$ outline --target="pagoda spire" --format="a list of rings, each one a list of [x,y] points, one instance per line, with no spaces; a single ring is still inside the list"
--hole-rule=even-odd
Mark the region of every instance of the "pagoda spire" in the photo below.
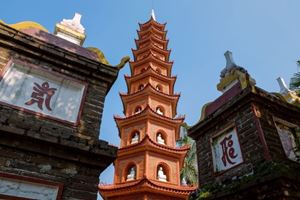
[[[165,24],[160,24],[156,20],[153,8],[150,20],[143,24],[139,24],[140,28],[137,32],[138,36],[136,49],[133,49],[134,59],[130,64],[131,74],[125,76],[128,89],[126,93],[120,94],[123,104],[124,112],[124,116],[115,116],[115,120],[119,131],[121,142],[117,157],[114,164],[115,168],[114,184],[110,185],[103,185],[99,186],[100,193],[105,200],[119,200],[121,196],[123,199],[160,199],[187,200],[190,193],[197,187],[183,186],[180,179],[180,171],[184,164],[184,159],[189,147],[177,147],[176,142],[180,136],[180,127],[184,120],[184,116],[177,116],[177,105],[180,95],[174,92],[174,85],[177,78],[171,75],[173,62],[169,61],[170,51],[167,46]]]
[[[151,11],[151,17],[154,18],[152,19],[156,21],[156,18],[155,13],[153,8]]]

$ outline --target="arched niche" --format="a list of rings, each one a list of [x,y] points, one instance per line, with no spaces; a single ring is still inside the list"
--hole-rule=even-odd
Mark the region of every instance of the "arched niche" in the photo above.
[[[165,111],[163,107],[161,106],[157,106],[155,110],[156,112],[157,113],[161,115],[165,115]]]
[[[160,144],[166,145],[167,143],[167,137],[165,133],[166,132],[164,132],[160,130],[156,133],[156,142]]]
[[[134,162],[130,162],[132,163],[129,163],[126,167],[124,171],[122,180],[125,181],[131,181],[136,180],[137,176],[137,166]]]
[[[138,114],[138,113],[142,112],[142,107],[138,105],[139,106],[136,106],[134,110],[134,114]]]
[[[136,130],[135,130],[130,134],[128,143],[131,144],[135,144],[139,142],[140,140],[140,136],[141,138],[140,133],[140,132]]]
[[[145,72],[146,70],[146,68],[142,68],[140,72],[141,73]]]
[[[161,162],[157,165],[156,172],[156,177],[158,181],[164,182],[168,182],[170,178],[170,169],[168,165],[165,163]]]
[[[140,84],[138,87],[138,91],[143,90],[145,86],[143,85],[145,84]]]
[[[162,86],[159,84],[157,84],[155,88],[157,91],[162,92]]]
[[[162,73],[160,68],[157,67],[155,71],[159,74],[161,74]]]

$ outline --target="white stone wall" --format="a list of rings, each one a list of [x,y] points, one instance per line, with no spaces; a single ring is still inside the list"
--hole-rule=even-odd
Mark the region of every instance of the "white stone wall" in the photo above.
[[[56,200],[58,193],[58,187],[50,186],[28,182],[10,179],[2,178],[0,178],[0,194],[16,197],[20,197],[33,199],[46,200]]]
[[[22,108],[49,116],[55,118],[73,123],[77,121],[79,111],[84,91],[85,85],[63,77],[56,76],[37,69],[13,64],[13,66],[8,69],[0,83],[0,101],[17,107]],[[45,92],[37,98],[32,97],[32,95],[37,94],[37,89],[43,86],[44,83],[48,88],[48,94]],[[43,101],[40,104],[36,101]],[[49,98],[47,106],[47,97]]]

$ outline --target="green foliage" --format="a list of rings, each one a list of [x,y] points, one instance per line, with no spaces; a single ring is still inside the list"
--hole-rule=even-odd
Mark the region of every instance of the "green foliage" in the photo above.
[[[278,163],[270,161],[271,162],[264,162],[258,166],[255,170],[254,176],[255,175],[259,175],[259,177],[264,176],[270,175],[274,172],[278,174],[287,173],[289,171],[289,167],[287,165],[280,163]]]
[[[296,72],[298,73],[295,73],[293,77],[291,78],[290,83],[290,89],[297,91],[299,97],[300,93],[299,94],[300,90],[300,72]],[[298,65],[299,67],[300,65],[300,61],[297,61]]]
[[[201,199],[206,198],[207,198],[212,194],[208,191],[204,192],[203,191],[200,195],[200,199],[203,198]]]
[[[295,140],[296,144],[296,148],[294,149],[297,159],[298,162],[300,162],[300,129],[298,126],[295,130],[295,132],[293,133]]]
[[[185,124],[183,124],[182,127],[183,134],[182,138],[178,141],[178,145],[180,146],[184,146],[186,145],[190,146],[190,149],[187,154],[184,161],[184,166],[181,171],[180,174],[180,176],[181,180],[185,179],[186,183],[189,185],[197,185],[198,179],[197,161],[196,156],[196,143],[191,138],[187,136],[187,130],[188,126]]]
[[[300,72],[296,73],[295,73],[293,77],[291,79],[290,84],[290,88],[294,90],[300,89]]]
[[[220,185],[216,183],[211,183],[209,184],[208,184],[201,186],[197,199],[198,200],[200,200],[205,199],[209,197],[214,193],[218,192],[217,191],[221,190],[221,185]]]

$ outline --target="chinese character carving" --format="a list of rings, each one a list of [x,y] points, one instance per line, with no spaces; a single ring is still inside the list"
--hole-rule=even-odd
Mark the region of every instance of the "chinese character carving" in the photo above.
[[[222,148],[222,156],[221,160],[222,160],[224,166],[228,165],[227,164],[228,162],[231,166],[232,165],[236,163],[233,161],[237,156],[237,154],[235,154],[235,150],[233,146],[232,134],[227,137],[223,137],[225,138],[220,142],[220,144]]]
[[[50,88],[49,83],[47,82],[42,83],[42,85],[37,84],[39,83],[34,82],[33,93],[32,91],[31,98],[33,98],[24,104],[27,105],[34,105],[32,104],[37,103],[38,108],[41,110],[43,110],[43,105],[44,103],[47,109],[47,110],[52,111],[51,107],[50,106],[51,99],[55,93],[55,91],[58,89],[54,88]]]
[[[230,169],[231,168],[238,165],[243,162],[243,159],[241,149],[236,130],[234,128],[227,130],[220,134],[216,137],[212,138],[212,147],[214,169],[215,172],[219,172]]]

